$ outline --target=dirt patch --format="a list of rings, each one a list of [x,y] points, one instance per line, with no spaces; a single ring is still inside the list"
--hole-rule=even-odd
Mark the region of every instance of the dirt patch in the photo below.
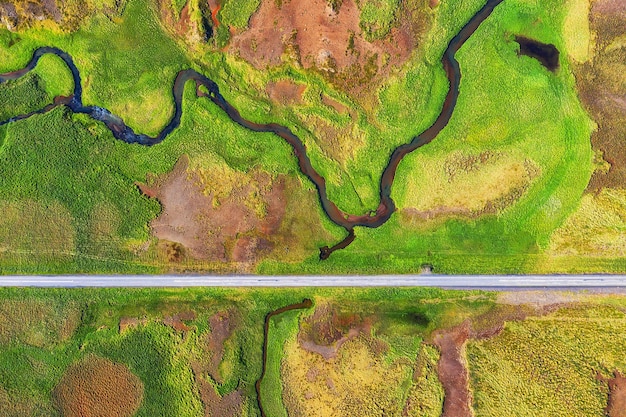
[[[385,68],[402,65],[409,58],[423,29],[418,25],[403,21],[396,25],[384,39],[371,42],[367,40],[360,24],[360,11],[353,0],[344,0],[335,11],[326,0],[311,0],[307,2],[263,0],[259,8],[250,20],[249,29],[233,38],[230,48],[259,69],[278,65],[285,61],[294,62],[307,68],[315,68],[348,89],[361,87],[371,81],[372,77]],[[398,13],[405,18],[408,13]]]
[[[119,324],[119,332],[122,333],[130,329],[134,329],[141,325],[146,325],[148,321],[146,318],[141,318],[125,317],[121,317]]]
[[[164,324],[180,332],[185,332],[191,329],[183,322],[186,321],[196,320],[196,313],[192,311],[186,311],[186,312],[175,314],[171,316],[167,316],[163,318],[163,324]]]
[[[189,170],[189,159],[183,155],[170,173],[159,178],[150,177],[147,184],[138,184],[139,189],[146,195],[156,197],[163,206],[162,213],[151,224],[152,234],[160,239],[159,251],[162,257],[170,262],[179,262],[188,259],[238,263],[241,273],[251,269],[257,261],[272,251],[275,245],[274,235],[279,229],[284,216],[287,202],[284,177],[279,177],[274,180],[266,172],[255,170],[246,174],[224,167],[211,171]]]
[[[231,417],[240,416],[244,400],[244,396],[242,390],[236,390],[223,396],[219,395],[213,385],[202,377],[202,368],[196,363],[191,364],[192,369],[204,408],[204,417]]]
[[[346,106],[324,94],[322,94],[322,103],[333,108],[336,112],[341,114],[345,113],[349,110]]]
[[[207,344],[210,357],[207,366],[207,370],[210,376],[219,384],[223,383],[223,379],[218,367],[222,361],[225,349],[224,343],[232,334],[236,326],[235,320],[232,316],[232,312],[223,311],[215,314],[209,318],[210,332],[207,337]]]
[[[609,391],[608,404],[606,410],[606,412],[609,417],[626,417],[626,377],[618,371],[614,371],[614,378],[607,380]]]
[[[465,361],[465,345],[470,336],[471,328],[470,322],[466,320],[463,324],[450,329],[437,331],[433,336],[433,342],[440,350],[440,359],[438,363],[438,377],[444,388],[445,394],[442,417],[473,417],[472,407],[472,395],[469,389],[469,373]]]
[[[160,22],[165,30],[175,37],[183,40],[190,46],[194,46],[201,42],[205,35],[203,29],[200,24],[199,20],[192,17],[193,10],[190,10],[190,2],[186,3],[178,15],[171,1],[167,0],[158,0]]]
[[[123,365],[115,363],[107,359],[94,356],[89,356],[80,362],[70,366],[59,383],[55,388],[53,394],[56,405],[64,417],[89,417],[93,416],[104,417],[129,417],[135,414],[141,403],[143,396],[143,383]]]
[[[231,336],[238,323],[238,319],[235,311],[221,311],[212,315],[209,319],[210,331],[201,337],[200,353],[197,360],[190,362],[193,372],[205,410],[204,416],[220,416],[228,417],[241,415],[244,398],[243,390],[239,389],[222,396],[217,391],[214,384],[224,384],[224,379],[218,367],[223,359],[225,348],[225,343]],[[208,382],[207,376],[215,382]]]
[[[371,335],[372,318],[363,319],[360,315],[352,313],[347,314],[341,313],[336,306],[323,305],[316,308],[315,312],[302,322],[300,331],[298,335],[298,340],[301,347],[307,351],[317,353],[327,360],[336,357],[342,345],[347,342],[361,335]]]
[[[595,0],[593,3],[592,10],[594,13],[609,14],[626,14],[626,3],[621,0]]]
[[[302,104],[302,96],[306,88],[305,85],[293,82],[289,80],[282,80],[275,82],[270,82],[266,88],[268,94],[271,99],[277,103],[287,105]]]

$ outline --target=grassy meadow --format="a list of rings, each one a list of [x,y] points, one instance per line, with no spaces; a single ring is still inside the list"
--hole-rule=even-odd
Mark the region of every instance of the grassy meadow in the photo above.
[[[261,388],[261,401],[267,416],[315,415],[360,416],[383,415],[440,416],[451,380],[438,371],[444,352],[435,342],[437,335],[468,325],[471,329],[468,340],[459,340],[458,350],[470,376],[468,388],[476,415],[604,415],[609,393],[608,380],[617,372],[626,372],[621,350],[626,334],[623,296],[576,293],[499,293],[416,288],[328,289],[37,289],[3,288],[0,293],[0,413],[9,416],[72,416],[78,402],[90,410],[101,409],[102,401],[110,403],[102,415],[167,416],[198,416],[205,415],[260,416],[255,387],[262,365],[263,325],[267,313],[308,298],[314,302],[310,309],[294,310],[273,317],[269,326],[266,371]],[[98,385],[81,391],[95,381]]]
[[[137,273],[198,270],[221,272],[235,271],[238,267],[204,259],[175,266],[160,256],[148,224],[163,210],[157,201],[141,196],[134,183],[168,173],[181,155],[189,155],[191,166],[199,172],[234,172],[223,184],[244,183],[254,168],[291,179],[296,188],[283,229],[290,231],[287,246],[303,248],[297,254],[281,257],[278,248],[252,268],[259,273],[417,273],[425,263],[442,273],[616,272],[625,270],[619,254],[597,259],[584,251],[572,262],[556,250],[574,219],[594,167],[590,138],[594,125],[579,102],[568,56],[583,57],[580,43],[569,26],[586,22],[572,17],[577,5],[562,1],[545,6],[520,0],[507,0],[498,7],[457,54],[462,69],[461,93],[451,122],[432,143],[406,157],[400,164],[392,193],[398,209],[388,223],[377,229],[356,228],[357,241],[322,263],[315,248],[341,241],[345,233],[328,220],[317,203],[295,209],[302,194],[315,191],[311,183],[301,175],[290,146],[271,134],[253,134],[232,122],[206,99],[196,98],[191,84],[186,88],[181,126],[165,142],[150,148],[120,143],[101,124],[60,109],[0,128],[0,202],[12,215],[2,220],[4,230],[16,230],[20,233],[0,232],[0,272],[5,273]],[[358,95],[342,90],[319,73],[289,62],[260,71],[227,49],[229,26],[243,32],[260,2],[225,2],[217,14],[216,42],[192,48],[165,29],[154,1],[128,0],[117,16],[95,11],[70,32],[43,23],[14,33],[0,28],[0,73],[23,67],[37,46],[56,46],[70,52],[82,74],[85,104],[107,107],[137,132],[156,135],[173,113],[171,85],[178,70],[191,67],[215,79],[227,99],[253,122],[285,124],[304,140],[314,167],[326,180],[330,199],[346,212],[362,215],[377,208],[379,179],[393,149],[425,130],[437,117],[449,86],[439,60],[450,39],[484,3],[480,0],[465,0],[459,4],[444,2],[432,9],[425,1],[415,5],[424,32],[410,58],[402,67],[389,69],[384,78],[372,82],[371,92]],[[0,118],[6,118],[42,107],[56,96],[71,93],[71,76],[58,58],[46,56],[31,75],[0,86]],[[358,3],[361,27],[371,41],[386,37],[404,9],[394,0]],[[561,52],[560,69],[552,74],[535,59],[518,55],[514,36],[518,34],[556,45]],[[305,87],[300,99],[290,104],[279,104],[269,96],[268,85],[286,80]],[[171,2],[177,16],[185,2]],[[37,226],[37,218],[49,219],[48,225]],[[313,219],[314,229],[303,218]]]

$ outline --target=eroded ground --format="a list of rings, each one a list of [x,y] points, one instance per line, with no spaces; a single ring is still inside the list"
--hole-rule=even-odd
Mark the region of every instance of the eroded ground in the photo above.
[[[89,416],[114,417],[129,417],[135,414],[143,398],[143,383],[123,365],[114,363],[107,359],[94,356],[90,356],[68,369],[54,391],[56,402],[64,417],[85,417]]]
[[[421,10],[412,13],[407,9],[398,14],[400,21],[392,26],[380,40],[375,40],[364,31],[360,20],[361,11],[354,0],[337,1],[337,7],[332,7],[327,0],[316,0],[305,2],[264,0],[250,21],[248,30],[234,36],[230,48],[259,69],[287,62],[295,62],[306,68],[315,68],[336,84],[351,90],[358,90],[375,77],[382,79],[390,67],[399,67],[409,58],[425,28],[427,20],[425,12]]]
[[[626,377],[618,371],[616,371],[613,378],[607,381],[610,392],[609,393],[609,398],[608,405],[606,410],[609,417],[622,417],[626,416]]]
[[[163,212],[150,224],[153,235],[159,239],[160,254],[173,263],[190,260],[233,263],[240,272],[250,270],[260,260],[277,253],[282,257],[297,259],[315,249],[315,242],[321,236],[313,236],[316,230],[324,237],[320,221],[313,216],[302,216],[299,212],[316,204],[314,192],[303,192],[296,180],[283,176],[274,177],[258,168],[243,174],[225,165],[209,169],[190,168],[188,157],[182,156],[169,174],[158,178],[150,177],[147,184],[137,184],[143,194],[156,199],[163,205]],[[304,205],[301,199],[310,202],[311,206]]]
[[[592,191],[613,187],[622,188],[626,182],[626,146],[620,138],[626,134],[626,128],[622,122],[626,116],[626,84],[623,74],[626,67],[626,44],[624,40],[626,33],[626,3],[616,0],[592,0],[589,16],[590,29],[594,35],[589,59],[583,63],[574,66],[580,96],[587,109],[598,126],[592,137],[592,144],[598,153],[599,165],[590,182],[588,189]],[[603,165],[601,161],[605,161],[609,165]]]

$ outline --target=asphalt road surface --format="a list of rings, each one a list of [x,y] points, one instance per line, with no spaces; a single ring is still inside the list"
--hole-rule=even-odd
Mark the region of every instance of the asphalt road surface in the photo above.
[[[107,276],[0,276],[0,286],[35,287],[195,287],[199,286],[222,287],[353,287],[392,286],[406,287],[421,286],[451,288],[506,289],[534,289],[611,288],[626,287],[626,275],[547,275],[525,276],[461,276],[427,275],[333,276],[202,276],[196,275],[122,276],[109,275]]]

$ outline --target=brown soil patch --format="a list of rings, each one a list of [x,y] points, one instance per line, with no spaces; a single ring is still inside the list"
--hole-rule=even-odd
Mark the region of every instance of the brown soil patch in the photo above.
[[[138,319],[140,318],[126,317],[122,317],[120,318],[119,327],[119,332],[122,333],[126,331],[127,330],[136,328],[140,325],[146,325],[148,320],[146,318]]]
[[[249,21],[249,30],[237,35],[232,39],[231,46],[242,57],[259,69],[280,64],[284,61],[296,62],[307,68],[315,68],[329,76],[331,80],[338,81],[350,89],[368,84],[372,77],[384,67],[400,66],[409,58],[423,29],[418,25],[404,22],[395,27],[385,39],[372,42],[367,41],[360,25],[360,12],[354,0],[344,0],[336,13],[326,0],[312,0],[304,2],[289,0],[282,1],[262,0],[259,8]],[[408,14],[400,13],[402,17]]]
[[[214,26],[216,28],[218,27],[220,23],[217,17],[217,15],[221,8],[221,1],[215,0],[208,0],[209,9],[211,14],[211,18]]]
[[[237,173],[232,170],[221,176],[222,181],[230,180],[229,184],[216,182],[220,173],[206,173],[188,169],[189,159],[183,155],[170,173],[160,178],[148,178],[148,185],[139,184],[139,189],[157,198],[164,207],[159,217],[151,222],[152,233],[161,240],[159,251],[169,262],[179,262],[189,257],[193,259],[236,263],[241,264],[242,272],[249,269],[260,259],[266,256],[275,246],[273,236],[280,228],[286,210],[285,181],[282,176],[273,181],[269,175],[257,169],[249,174]]]
[[[171,1],[167,0],[158,0],[159,15],[163,28],[174,36],[185,41],[189,45],[193,46],[200,42],[204,36],[203,31],[199,26],[199,22],[193,18],[190,9],[190,5],[188,1],[182,9],[179,16],[177,16]]]
[[[358,314],[351,313],[349,314],[341,313],[337,307],[327,305],[323,305],[316,308],[314,313],[302,322],[298,336],[298,341],[301,347],[307,351],[317,353],[327,360],[336,357],[342,345],[348,341],[354,339],[360,335],[370,335],[372,322],[370,318],[364,319]]]
[[[345,113],[349,110],[346,106],[339,102],[331,98],[324,94],[322,94],[322,103],[333,108],[336,112],[341,114]]]
[[[595,48],[593,58],[583,64],[573,66],[582,103],[599,127],[591,137],[593,147],[598,153],[598,169],[594,172],[587,190],[596,191],[607,187],[623,188],[626,183],[626,143],[623,139],[626,135],[626,124],[622,123],[626,116],[626,106],[621,105],[626,98],[626,82],[623,76],[626,66],[626,47],[621,40],[626,34],[626,3],[620,0],[599,0],[593,4],[590,14],[590,28],[595,35]],[[603,163],[611,166],[607,169],[602,167]]]
[[[626,14],[626,3],[622,0],[595,0],[592,6],[592,10],[594,13],[611,14]]]
[[[608,417],[626,417],[626,377],[616,370],[613,379],[608,380],[609,394],[608,404],[606,410]]]
[[[189,12],[189,4],[186,4],[181,11],[180,17],[175,27],[176,33],[182,36],[183,35],[187,34],[191,26],[191,22]]]
[[[188,321],[195,320],[196,316],[195,312],[191,311],[181,313],[170,316],[164,317],[163,322],[167,326],[171,327],[180,332],[185,332],[191,330],[183,321]]]
[[[287,105],[302,104],[302,96],[306,88],[305,85],[293,82],[289,80],[282,80],[275,82],[271,82],[267,85],[266,89],[270,98],[277,103]]]
[[[210,383],[201,377],[201,373],[197,365],[192,364],[192,368],[201,399],[204,405],[204,417],[235,417],[241,415],[244,398],[242,390],[237,390],[223,396],[219,395]]]
[[[211,331],[208,335],[207,340],[208,349],[210,356],[207,366],[207,370],[210,376],[219,384],[223,383],[223,379],[218,367],[222,361],[225,349],[224,344],[231,335],[235,327],[235,320],[231,317],[232,313],[224,311],[212,315],[209,319],[209,323]]]
[[[470,336],[471,329],[469,320],[462,324],[451,329],[437,331],[433,336],[434,343],[440,350],[441,354],[438,366],[438,377],[444,388],[445,394],[442,417],[473,417],[472,406],[472,395],[469,389],[469,373],[466,366],[464,356],[465,345]]]
[[[89,356],[80,362],[70,366],[59,383],[55,388],[53,394],[56,405],[64,417],[89,417],[93,416],[104,417],[130,417],[139,409],[143,396],[143,383],[123,365],[115,363],[107,359],[94,356]]]

